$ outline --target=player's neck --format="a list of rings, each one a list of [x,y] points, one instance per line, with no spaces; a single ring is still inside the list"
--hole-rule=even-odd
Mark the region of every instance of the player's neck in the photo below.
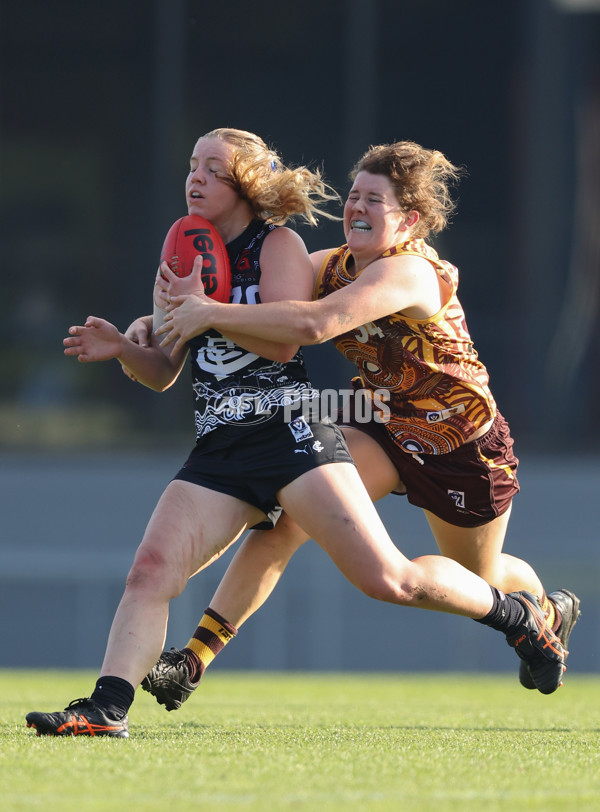
[[[237,207],[232,211],[215,221],[212,222],[226,244],[238,237],[248,226],[254,218],[254,214],[250,206],[244,201],[240,201],[241,205]]]

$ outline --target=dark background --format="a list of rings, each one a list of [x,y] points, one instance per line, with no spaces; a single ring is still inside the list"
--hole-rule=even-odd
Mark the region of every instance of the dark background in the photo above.
[[[0,666],[97,666],[128,567],[156,499],[192,445],[191,394],[186,374],[167,394],[156,394],[127,380],[115,362],[84,366],[63,355],[62,341],[69,325],[82,323],[89,314],[104,316],[124,330],[133,317],[150,311],[153,281],[163,237],[173,221],[185,213],[184,182],[196,137],[217,126],[252,129],[275,146],[286,163],[322,166],[328,180],[344,195],[350,166],[370,144],[408,138],[441,151],[468,171],[458,190],[458,215],[434,245],[461,270],[460,294],[476,346],[490,372],[493,391],[515,434],[522,493],[516,498],[505,549],[532,562],[549,590],[567,586],[582,598],[583,615],[573,637],[569,674],[597,670],[600,639],[599,557],[596,504],[600,487],[597,348],[600,290],[600,0],[364,0],[249,3],[245,0],[107,0],[95,4],[72,0],[2,1],[0,9],[0,221],[2,298],[0,379],[0,614],[4,619]],[[460,618],[395,609],[368,599],[348,584],[315,544],[306,544],[291,563],[274,595],[214,667],[261,668],[517,670],[513,652],[488,629]],[[173,602],[168,645],[185,645],[229,560],[229,552]],[[423,516],[399,497],[385,497],[379,508],[394,539],[410,557],[436,550]],[[345,386],[350,371],[331,347],[305,350],[314,381],[323,388]],[[311,250],[341,243],[341,225],[324,223],[320,230],[299,229]]]
[[[4,447],[64,448],[69,445],[172,443],[175,430],[190,441],[189,392],[183,380],[163,396],[129,383],[115,363],[85,367],[62,355],[62,340],[70,323],[81,323],[90,312],[110,319],[123,330],[134,316],[150,311],[152,284],[162,240],[172,221],[185,213],[183,192],[189,154],[198,136],[219,125],[253,130],[277,148],[285,162],[322,166],[329,181],[345,194],[349,167],[370,144],[408,138],[440,151],[469,171],[458,190],[459,204],[454,223],[435,242],[439,251],[462,271],[460,293],[479,355],[490,370],[493,390],[522,448],[595,451],[599,441],[597,356],[600,254],[600,13],[569,13],[567,0],[446,1],[354,0],[305,0],[301,3],[203,2],[199,0],[111,1],[89,5],[73,0],[1,4],[1,224],[3,293],[0,444]],[[348,373],[331,347],[306,351],[318,385],[344,385]],[[342,242],[342,225],[325,223],[320,230],[299,228],[311,250]]]

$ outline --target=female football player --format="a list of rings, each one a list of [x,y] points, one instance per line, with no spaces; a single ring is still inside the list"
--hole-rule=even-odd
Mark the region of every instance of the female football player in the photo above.
[[[346,243],[342,248],[313,253],[316,303],[286,303],[250,310],[214,308],[203,297],[176,299],[161,331],[178,344],[210,323],[225,332],[231,329],[308,344],[333,339],[339,350],[357,366],[360,376],[353,381],[360,408],[341,409],[342,429],[364,484],[374,501],[391,492],[406,494],[410,502],[423,508],[440,550],[504,591],[524,589],[538,596],[551,624],[565,646],[579,614],[579,599],[563,588],[547,596],[539,579],[528,563],[502,552],[513,497],[518,490],[517,464],[507,423],[498,411],[488,385],[488,375],[473,349],[457,294],[458,272],[423,241],[444,227],[453,208],[448,186],[458,173],[442,154],[406,141],[372,149],[358,162],[351,175],[354,183],[345,208]],[[271,592],[294,551],[307,539],[306,534],[285,515],[271,533],[252,532],[241,546],[191,640],[183,650],[166,651],[142,685],[170,709],[176,708],[190,695],[207,665]],[[363,419],[364,394],[372,406],[379,397],[388,421]],[[218,640],[210,629],[216,617],[227,623],[228,635]],[[138,321],[130,328],[135,340],[145,341],[148,325]],[[171,282],[163,284],[164,294],[191,287],[171,276]],[[520,663],[520,681],[527,689],[536,687],[524,663]],[[404,213],[406,219],[399,230],[393,228]]]
[[[319,543],[353,584],[379,600],[472,617],[504,633],[508,642],[526,662],[537,690],[550,694],[559,686],[564,668],[564,649],[549,627],[537,599],[527,591],[505,595],[450,558],[428,555],[410,561],[396,548],[386,532],[351,459],[341,433],[336,424],[305,415],[302,405],[315,397],[295,341],[280,338],[239,339],[235,328],[222,332],[208,328],[179,346],[137,345],[105,320],[89,317],[84,325],[70,327],[65,353],[86,362],[115,358],[141,382],[159,391],[169,387],[180,373],[186,355],[190,356],[195,406],[196,443],[185,463],[161,496],[138,548],[110,632],[100,676],[90,697],[72,701],[64,711],[28,713],[26,722],[40,734],[128,736],[128,712],[138,685],[156,662],[164,645],[170,600],[182,592],[189,578],[214,560],[247,529],[265,522],[272,523],[281,509]],[[282,225],[295,213],[314,221],[320,203],[329,196],[318,173],[285,168],[263,141],[250,133],[222,128],[203,135],[194,146],[186,187],[188,211],[209,219],[226,243],[232,267],[232,286],[237,301],[250,310],[262,300],[268,308],[289,297],[309,305],[312,276],[310,260],[300,237]],[[410,226],[411,216],[395,207],[396,214],[389,213],[391,230]],[[155,296],[154,331],[159,331],[169,316]],[[363,313],[350,314],[351,328],[364,323]]]

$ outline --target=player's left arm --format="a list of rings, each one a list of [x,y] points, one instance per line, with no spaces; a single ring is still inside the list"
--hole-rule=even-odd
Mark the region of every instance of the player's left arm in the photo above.
[[[264,304],[249,308],[238,305],[225,305],[202,298],[198,305],[198,320],[202,320],[203,329],[213,327],[226,335],[234,330],[245,334],[292,345],[309,345],[322,343],[343,333],[370,323],[392,313],[401,312],[412,318],[426,318],[439,311],[441,304],[439,279],[432,265],[424,258],[411,255],[378,259],[365,268],[354,282],[316,301],[302,299],[282,301],[274,297]]]
[[[273,303],[289,300],[309,302],[311,298],[313,287],[313,267],[304,242],[296,232],[286,227],[281,227],[270,232],[263,242],[260,258],[261,274],[259,286],[260,303]],[[223,333],[245,349],[274,360],[289,361],[298,351],[300,344],[293,341],[281,342],[278,337],[251,336],[240,329],[238,333],[233,326]]]

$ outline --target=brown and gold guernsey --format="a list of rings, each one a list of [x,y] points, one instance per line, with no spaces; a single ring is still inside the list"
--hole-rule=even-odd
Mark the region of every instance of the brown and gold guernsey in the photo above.
[[[409,453],[424,454],[445,454],[461,446],[496,414],[496,405],[488,386],[489,378],[486,368],[479,360],[468,331],[463,310],[457,297],[458,271],[453,265],[440,259],[435,250],[420,238],[394,246],[382,254],[382,258],[407,254],[423,257],[431,263],[450,292],[446,303],[438,313],[428,319],[417,320],[395,313],[334,338],[335,347],[357,367],[361,379],[355,383],[372,393],[380,390],[373,403],[386,401],[385,426],[395,443]],[[321,298],[351,283],[357,277],[346,268],[351,256],[347,244],[329,253],[322,264],[315,285],[315,298]]]

